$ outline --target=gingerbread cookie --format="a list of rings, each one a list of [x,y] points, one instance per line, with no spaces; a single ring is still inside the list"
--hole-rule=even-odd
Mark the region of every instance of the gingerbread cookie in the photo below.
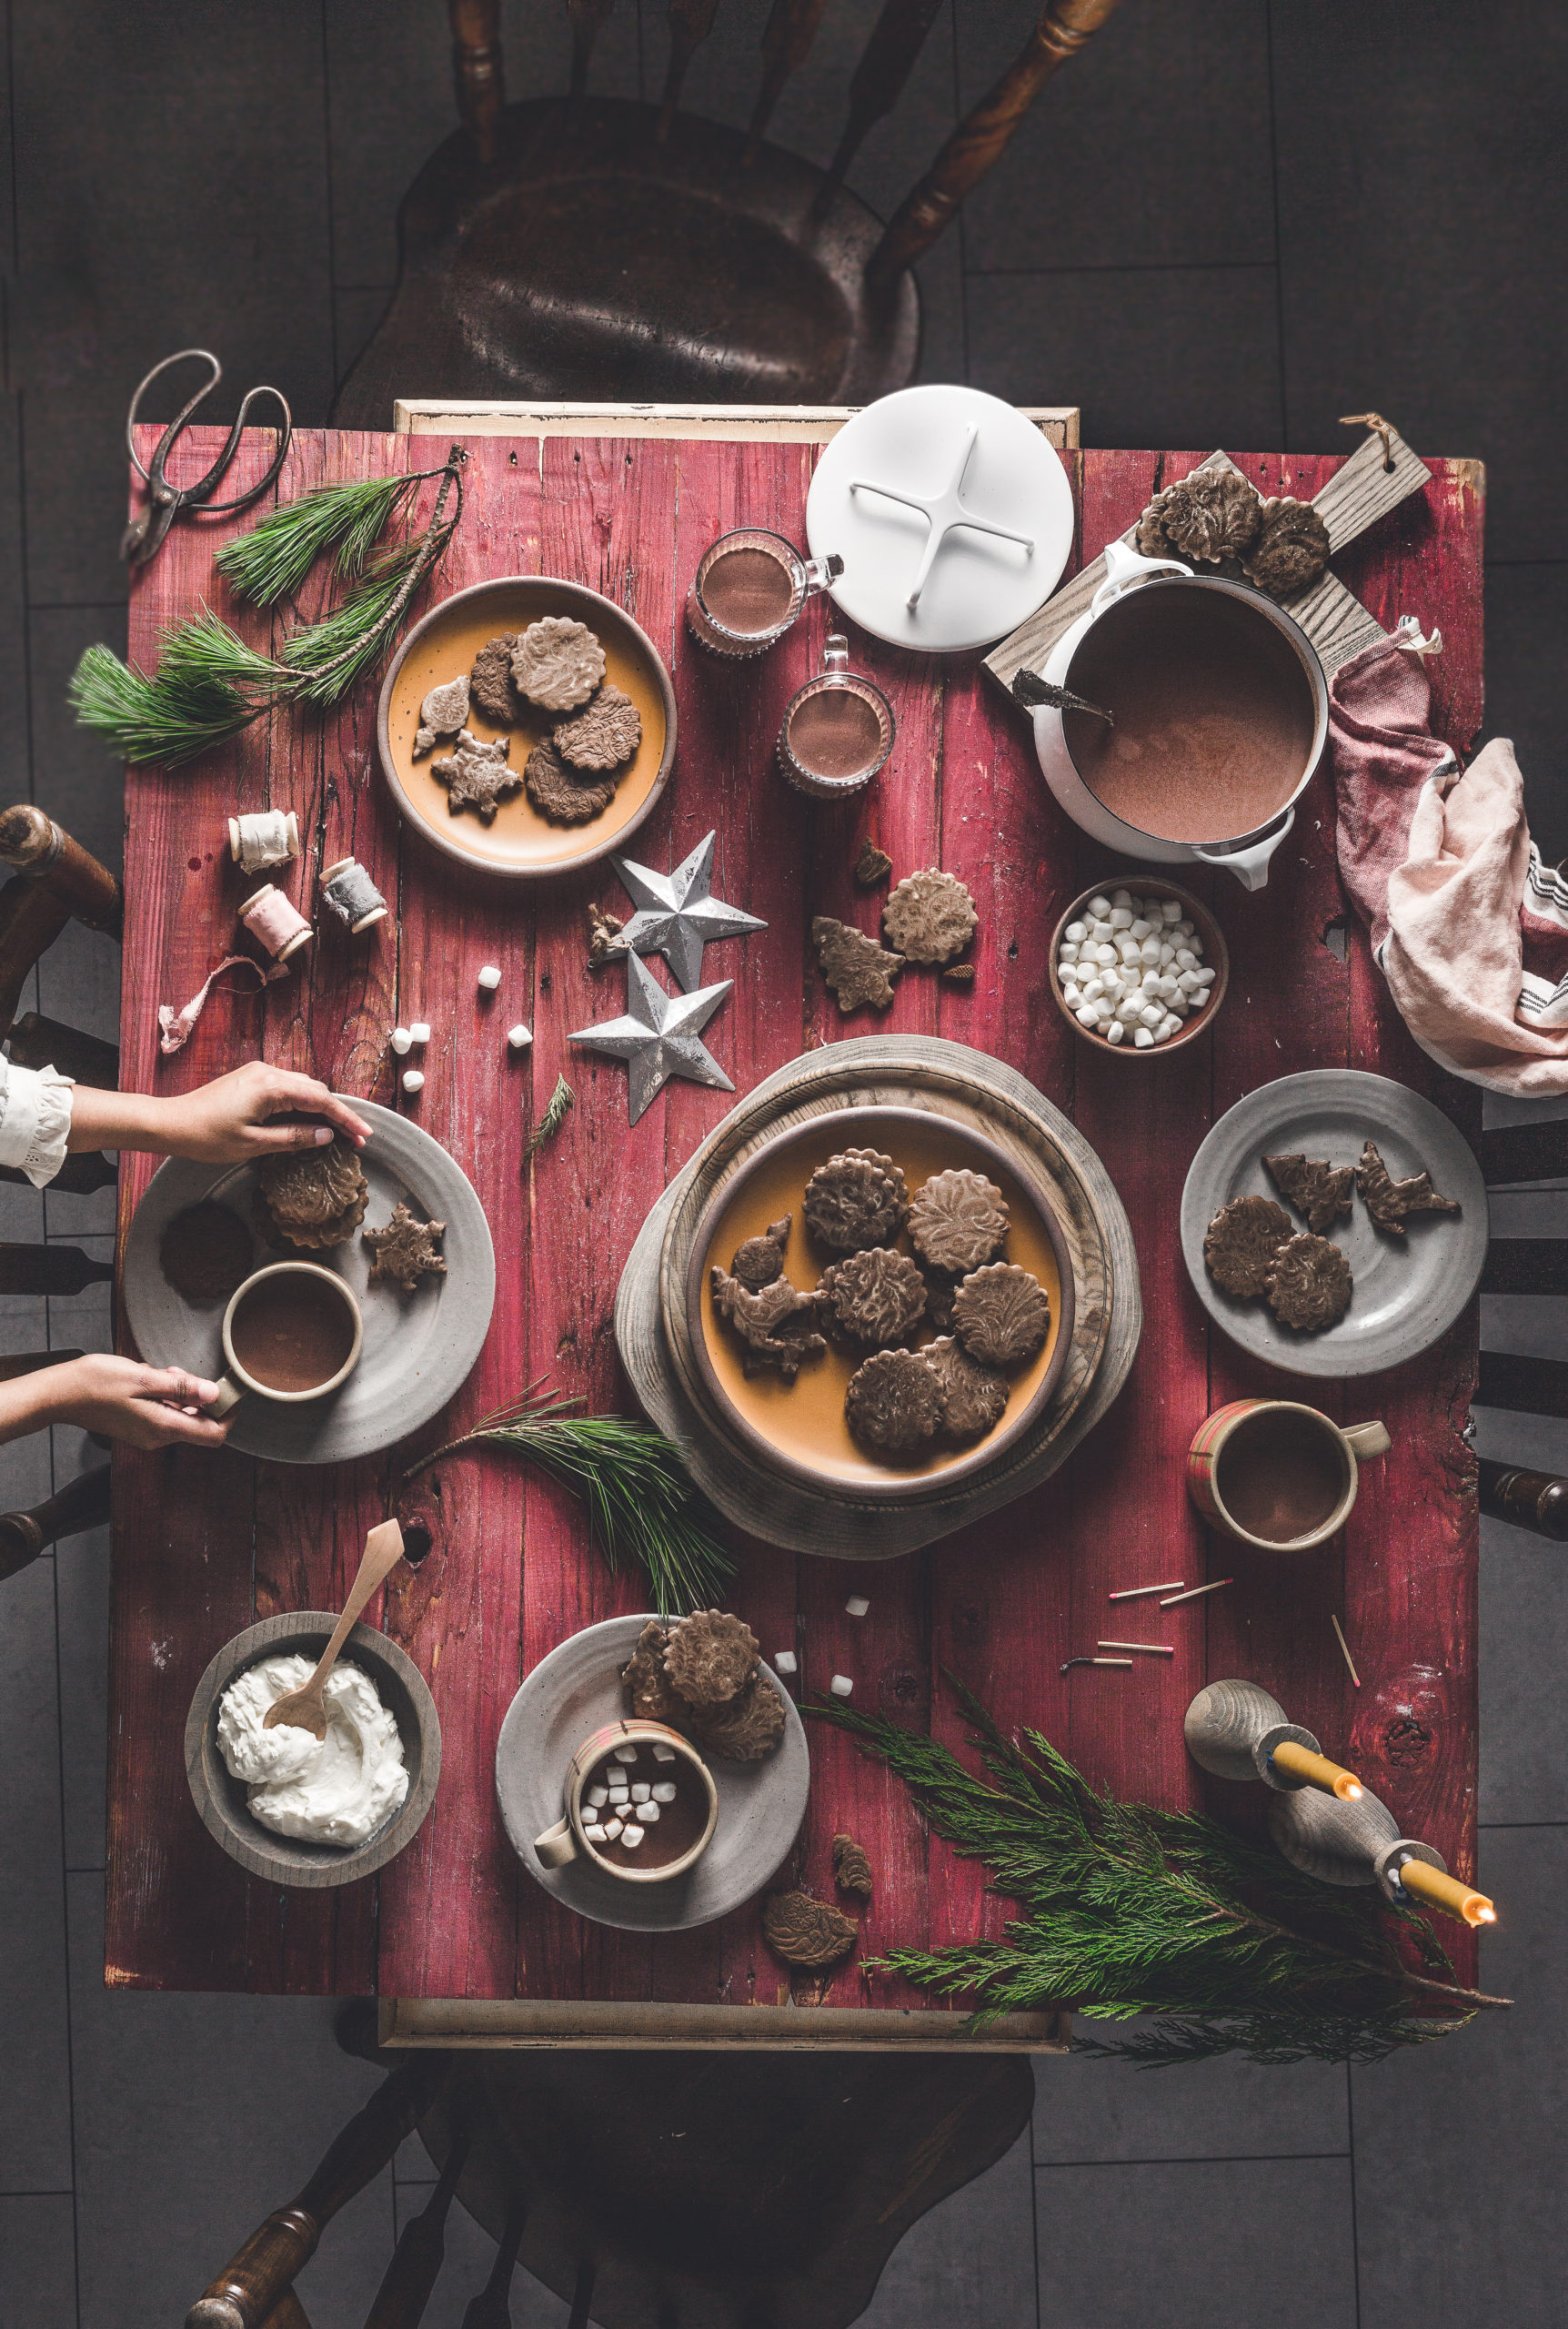
[[[934,1437],[943,1420],[945,1395],[941,1381],[921,1355],[905,1350],[879,1350],[868,1358],[851,1377],[846,1390],[846,1419],[855,1437],[879,1453],[910,1454]]]
[[[1353,1287],[1350,1263],[1342,1249],[1321,1236],[1301,1233],[1288,1237],[1272,1256],[1266,1281],[1267,1299],[1276,1317],[1295,1331],[1314,1332],[1334,1324],[1347,1310]]]
[[[961,1281],[953,1303],[953,1329],[968,1356],[984,1366],[1007,1368],[1032,1357],[1045,1341],[1050,1326],[1050,1299],[1035,1275],[1017,1265],[995,1263],[970,1274]]]
[[[1275,1252],[1292,1233],[1291,1219],[1282,1207],[1260,1195],[1234,1199],[1211,1218],[1204,1237],[1204,1260],[1210,1274],[1221,1289],[1237,1299],[1254,1299],[1264,1294],[1268,1274]]]
[[[981,1173],[959,1167],[929,1177],[909,1208],[910,1239],[920,1259],[956,1277],[976,1270],[992,1258],[1007,1233],[1009,1209],[1000,1189]]]
[[[878,1247],[855,1252],[825,1271],[819,1291],[831,1306],[839,1327],[857,1340],[880,1346],[899,1342],[913,1329],[925,1309],[925,1285],[920,1270],[910,1258],[890,1248]]]
[[[1312,1160],[1299,1154],[1265,1155],[1262,1161],[1271,1179],[1315,1235],[1326,1233],[1337,1219],[1350,1215],[1352,1204],[1352,1190],[1355,1176],[1354,1167],[1335,1167],[1326,1161]]]

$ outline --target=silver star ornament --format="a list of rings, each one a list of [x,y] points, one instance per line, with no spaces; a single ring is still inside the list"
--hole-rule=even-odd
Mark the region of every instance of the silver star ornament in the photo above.
[[[713,831],[671,874],[662,875],[632,861],[615,856],[611,862],[638,909],[622,933],[621,943],[637,954],[663,953],[679,986],[689,993],[699,987],[705,943],[767,928],[765,922],[710,898],[716,835]]]
[[[629,1121],[634,1125],[668,1081],[675,1075],[714,1088],[734,1090],[733,1084],[698,1037],[733,985],[731,981],[674,997],[665,992],[634,953],[627,956],[628,1011],[625,1016],[570,1034],[571,1042],[625,1061],[628,1069]]]

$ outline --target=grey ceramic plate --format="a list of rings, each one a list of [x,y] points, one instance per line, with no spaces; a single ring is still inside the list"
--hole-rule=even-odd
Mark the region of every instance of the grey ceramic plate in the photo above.
[[[487,1332],[495,1297],[495,1262],[489,1228],[477,1195],[458,1164],[427,1132],[390,1111],[356,1097],[350,1104],[373,1128],[361,1157],[370,1195],[362,1226],[379,1226],[401,1200],[421,1217],[445,1220],[445,1276],[427,1275],[411,1297],[388,1285],[368,1286],[369,1257],[357,1232],[343,1247],[305,1255],[341,1273],[362,1303],[365,1346],[357,1368],[337,1393],[295,1406],[248,1396],[236,1409],[230,1446],[273,1461],[320,1464],[351,1460],[388,1447],[420,1427],[453,1397],[473,1368]],[[126,1242],[121,1282],[126,1313],[142,1356],[152,1366],[182,1366],[211,1378],[224,1371],[220,1333],[224,1302],[193,1303],[171,1287],[158,1262],[162,1233],[173,1216],[203,1199],[224,1203],[249,1226],[254,1166],[216,1166],[171,1158],[156,1171],[135,1215]],[[256,1266],[277,1255],[256,1239]]]
[[[548,1654],[520,1685],[503,1722],[496,1752],[496,1789],[508,1839],[533,1879],[565,1906],[596,1922],[628,1930],[676,1931],[705,1924],[744,1904],[763,1888],[795,1842],[810,1785],[809,1749],[799,1713],[764,1659],[761,1677],[785,1699],[787,1726],[779,1748],[759,1763],[741,1764],[714,1756],[709,1764],[719,1792],[719,1820],[709,1850],[687,1875],[656,1885],[625,1885],[580,1858],[559,1870],[544,1869],[532,1848],[533,1840],[563,1816],[563,1777],[570,1757],[587,1737],[626,1712],[620,1673],[648,1618],[635,1615],[606,1621],[578,1632]]]
[[[1180,1224],[1184,1257],[1196,1292],[1211,1316],[1240,1346],[1271,1365],[1314,1377],[1355,1376],[1383,1371],[1424,1350],[1443,1333],[1473,1297],[1480,1278],[1488,1243],[1487,1195],[1477,1161],[1463,1137],[1428,1100],[1395,1082],[1355,1070],[1331,1070],[1284,1077],[1245,1096],[1215,1124],[1192,1161],[1183,1192]],[[1330,1235],[1350,1258],[1354,1284],[1349,1310],[1334,1326],[1316,1334],[1299,1334],[1277,1321],[1266,1302],[1238,1302],[1218,1288],[1203,1264],[1203,1235],[1213,1215],[1235,1197],[1257,1194],[1281,1201],[1262,1165],[1264,1154],[1301,1154],[1340,1164],[1355,1163],[1367,1138],[1373,1140],[1395,1180],[1426,1168],[1437,1191],[1462,1203],[1461,1216],[1412,1215],[1403,1240],[1376,1231],[1360,1200]]]

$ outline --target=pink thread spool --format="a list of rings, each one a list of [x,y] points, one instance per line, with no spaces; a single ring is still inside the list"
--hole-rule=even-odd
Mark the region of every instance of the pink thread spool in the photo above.
[[[264,885],[240,910],[239,919],[243,926],[276,962],[286,962],[312,941],[313,928],[281,891],[272,884]]]

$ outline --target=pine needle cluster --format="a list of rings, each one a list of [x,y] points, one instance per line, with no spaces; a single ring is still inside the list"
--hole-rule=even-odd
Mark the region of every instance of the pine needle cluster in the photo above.
[[[1479,2009],[1509,2002],[1456,1986],[1448,1958],[1424,1917],[1384,1907],[1379,1894],[1325,1886],[1201,1814],[1171,1812],[1097,1794],[1040,1732],[1008,1739],[972,1695],[954,1684],[977,1739],[982,1770],[976,1774],[937,1740],[830,1701],[808,1709],[851,1732],[905,1780],[931,1828],[962,1855],[984,1860],[992,1889],[1020,1905],[1003,1937],[935,1951],[893,1950],[877,1962],[943,1996],[972,1999],[978,2025],[1001,2015],[1071,2005],[1083,2015],[1114,2021],[1150,2014],[1164,2017],[1153,2030],[1085,2049],[1156,2068],[1236,2051],[1262,2064],[1313,2060],[1364,2063],[1459,2029]]]
[[[558,1073],[557,1083],[544,1114],[528,1136],[524,1147],[523,1161],[525,1164],[532,1160],[555,1135],[564,1123],[567,1114],[575,1103],[575,1093],[563,1076]]]
[[[717,1517],[689,1479],[677,1445],[648,1426],[616,1417],[586,1417],[570,1412],[581,1403],[564,1395],[541,1395],[541,1377],[515,1402],[488,1417],[472,1432],[424,1457],[404,1477],[411,1477],[462,1449],[491,1447],[537,1464],[585,1503],[595,1543],[614,1575],[628,1561],[638,1562],[648,1574],[655,1609],[665,1618],[720,1605],[736,1564],[715,1531]]]
[[[276,659],[248,647],[229,624],[207,609],[161,634],[157,668],[149,675],[97,644],[85,650],[66,691],[76,720],[131,763],[180,766],[233,738],[276,707],[296,703],[326,711],[378,665],[415,594],[445,551],[462,513],[461,459],[456,449],[440,469],[325,486],[274,509],[248,533],[226,545],[214,561],[237,597],[267,607],[299,590],[318,557],[336,549],[336,570],[353,586],[326,616],[288,634]],[[420,483],[432,477],[441,479],[427,526],[377,551],[376,545],[389,526],[407,517]]]

